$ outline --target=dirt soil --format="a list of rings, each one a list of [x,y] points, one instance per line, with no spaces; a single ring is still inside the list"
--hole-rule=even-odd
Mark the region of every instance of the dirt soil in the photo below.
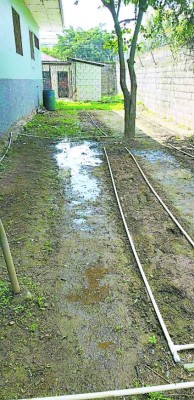
[[[175,365],[154,312],[129,246],[117,206],[103,149],[106,145],[124,212],[146,274],[172,339],[177,344],[194,343],[194,284],[193,249],[166,214],[146,186],[131,158],[124,148],[120,135],[122,128],[122,116],[112,112],[99,111],[90,113],[109,136],[113,133],[115,138],[72,141],[66,139],[56,142],[52,140],[21,136],[13,145],[4,162],[1,173],[1,215],[8,237],[15,265],[23,293],[13,298],[2,255],[0,255],[0,269],[1,273],[0,290],[1,323],[0,328],[1,362],[0,396],[3,400],[110,390],[147,385],[153,385],[193,380],[194,373],[185,370],[182,364],[194,361],[193,351],[180,353],[181,363]],[[154,127],[152,137],[148,136],[146,131],[137,130],[138,139],[130,143],[130,147],[159,193],[192,237],[194,231],[191,222],[193,211],[192,189],[194,185],[192,160],[163,147],[154,136]],[[156,400],[168,398],[179,399],[194,398],[194,391],[188,390],[161,397],[135,396],[133,400],[151,398]],[[91,133],[91,125],[81,111],[79,115],[82,132]],[[26,295],[24,288],[31,293]]]

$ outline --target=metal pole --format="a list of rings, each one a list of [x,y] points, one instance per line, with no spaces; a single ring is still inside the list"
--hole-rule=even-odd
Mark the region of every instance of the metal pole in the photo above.
[[[9,245],[5,231],[1,219],[0,220],[0,242],[2,249],[7,268],[9,275],[11,281],[12,287],[14,294],[18,294],[20,292],[20,288],[17,277],[10,250]]]

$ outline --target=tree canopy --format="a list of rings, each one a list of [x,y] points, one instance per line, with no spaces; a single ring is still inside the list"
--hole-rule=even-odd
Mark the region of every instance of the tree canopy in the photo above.
[[[190,42],[194,40],[194,3],[190,3],[181,13],[175,13],[174,10],[168,8],[166,9],[160,8],[156,10],[150,17],[147,21],[145,25],[141,27],[140,51],[143,52],[165,45],[168,45],[175,50],[178,50],[181,46],[186,45]]]
[[[63,35],[58,35],[58,43],[54,47],[49,49],[45,48],[42,49],[45,53],[58,58],[65,61],[68,57],[75,57],[92,61],[101,62],[107,62],[114,61],[116,57],[117,51],[116,47],[106,46],[111,40],[111,34],[106,31],[103,26],[99,26],[88,30],[87,31],[80,28],[75,29],[72,27],[65,29]]]

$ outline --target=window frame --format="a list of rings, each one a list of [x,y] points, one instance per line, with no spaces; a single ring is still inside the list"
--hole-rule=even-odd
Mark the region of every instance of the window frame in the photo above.
[[[21,29],[20,16],[14,8],[12,6],[12,14],[13,28],[14,32],[15,44],[16,53],[22,56],[23,56],[23,52],[22,39]]]
[[[35,56],[34,41],[34,35],[32,31],[30,29],[29,31],[29,37],[30,49],[31,59],[35,61]]]
[[[34,34],[34,44],[37,49],[40,50],[39,38]]]

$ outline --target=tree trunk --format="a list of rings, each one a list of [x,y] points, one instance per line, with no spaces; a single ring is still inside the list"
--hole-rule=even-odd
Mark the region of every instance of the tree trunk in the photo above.
[[[130,76],[131,88],[131,92],[129,108],[129,129],[130,133],[129,137],[131,138],[135,138],[135,134],[136,118],[136,104],[137,86],[136,75],[133,62],[131,65],[130,60],[128,60],[128,67]]]
[[[134,66],[135,60],[135,55],[137,42],[140,29],[144,12],[145,12],[147,5],[147,0],[139,0],[139,8],[137,20],[135,28],[131,45],[130,56],[128,60],[127,59],[129,74],[130,75],[131,89],[130,103],[129,110],[129,130],[130,134],[129,137],[126,133],[126,137],[135,138],[136,116],[136,105],[137,87],[137,83],[135,70]]]
[[[130,76],[131,84],[131,94],[129,91],[126,80],[126,70],[124,54],[123,38],[121,29],[119,21],[119,13],[121,2],[120,0],[118,2],[117,10],[116,12],[115,0],[101,0],[105,7],[108,8],[112,15],[114,21],[115,29],[118,41],[118,49],[120,68],[120,83],[121,87],[124,97],[124,111],[125,115],[124,120],[125,125],[124,128],[124,137],[127,139],[133,139],[135,136],[135,130],[136,108],[136,95],[137,87],[136,76],[134,68],[134,61],[137,42],[139,32],[142,20],[143,14],[146,9],[147,5],[147,0],[139,0],[139,10],[136,24],[131,46],[130,55],[128,62],[128,67]]]
[[[120,65],[120,84],[124,97],[124,137],[127,138],[132,138],[131,134],[130,117],[130,113],[131,95],[127,86],[126,79],[126,67],[124,55],[123,44],[123,40],[122,33],[118,19],[118,15],[115,11],[115,7],[114,9],[113,4],[111,1],[110,6],[110,10],[114,21],[116,34],[117,34],[118,44],[119,63]]]
[[[129,92],[128,93],[124,93],[124,137],[127,138],[132,138],[131,133],[130,112],[131,96]]]

